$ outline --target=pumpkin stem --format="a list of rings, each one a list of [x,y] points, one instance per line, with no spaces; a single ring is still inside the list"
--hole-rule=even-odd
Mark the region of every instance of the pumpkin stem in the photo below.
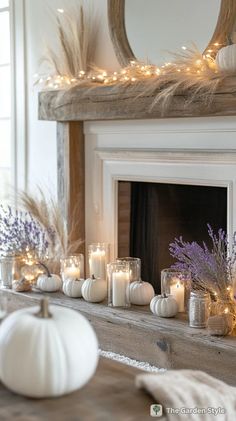
[[[165,293],[163,293],[163,298],[168,298],[167,294]]]
[[[92,274],[91,279],[94,280],[96,279],[94,275],[95,274]]]
[[[40,262],[38,262],[37,265],[41,266],[45,269],[47,276],[47,277],[51,277],[51,274],[48,268],[44,263]]]
[[[49,311],[48,304],[49,306],[49,299],[48,297],[44,297],[40,302],[40,311],[34,315],[37,317],[45,319],[53,317],[52,316],[52,315]]]

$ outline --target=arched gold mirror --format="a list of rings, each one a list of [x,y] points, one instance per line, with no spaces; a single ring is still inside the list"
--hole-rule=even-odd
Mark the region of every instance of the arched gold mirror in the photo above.
[[[126,66],[132,60],[146,61],[148,60],[154,64],[160,64],[167,59],[166,51],[176,52],[182,46],[188,44],[195,43],[201,52],[211,48],[213,56],[223,46],[228,44],[230,39],[235,42],[236,26],[236,0],[133,0],[108,0],[108,15],[110,32],[117,57],[121,65]]]

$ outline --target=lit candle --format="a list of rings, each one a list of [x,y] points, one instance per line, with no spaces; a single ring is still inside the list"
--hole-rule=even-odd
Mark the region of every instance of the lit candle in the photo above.
[[[69,278],[74,280],[79,279],[80,279],[80,268],[78,266],[72,265],[73,266],[64,268],[63,277],[64,279],[68,279]]]
[[[125,307],[126,305],[127,300],[126,298],[129,287],[129,272],[120,271],[118,272],[114,272],[112,275],[112,302],[113,306],[120,307]]]
[[[105,250],[100,250],[98,247],[96,251],[92,251],[89,258],[90,274],[90,276],[94,275],[96,279],[97,278],[106,279],[106,255]]]
[[[177,302],[179,310],[177,311],[181,312],[185,312],[184,305],[185,289],[183,283],[182,285],[178,279],[177,279],[175,284],[171,285],[170,286],[170,294],[173,295]]]

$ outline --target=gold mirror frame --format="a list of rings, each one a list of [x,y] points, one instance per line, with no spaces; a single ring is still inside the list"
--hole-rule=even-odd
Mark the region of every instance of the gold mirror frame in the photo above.
[[[117,58],[121,66],[126,67],[131,60],[137,60],[128,41],[125,23],[125,0],[108,0],[108,21],[110,34]],[[236,21],[236,0],[221,0],[221,5],[219,14],[214,33],[205,50],[205,51],[216,43],[221,44],[214,51],[215,55],[219,49],[229,44],[229,40],[232,34]]]

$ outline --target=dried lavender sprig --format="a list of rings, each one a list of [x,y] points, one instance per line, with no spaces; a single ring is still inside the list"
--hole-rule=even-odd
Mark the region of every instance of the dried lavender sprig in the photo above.
[[[236,259],[236,234],[234,234],[232,248],[230,253],[228,239],[226,233],[220,228],[216,236],[208,223],[208,233],[212,243],[212,248],[210,251],[204,242],[202,246],[195,242],[184,242],[182,236],[169,245],[170,254],[178,261],[172,266],[180,270],[189,270],[191,273],[196,287],[206,289],[213,293],[224,294],[232,284],[232,281],[234,273],[234,267]]]
[[[46,231],[32,216],[31,213],[14,210],[9,206],[6,209],[0,206],[0,253],[20,253],[24,252],[28,249],[37,251],[38,255],[44,255],[48,254],[50,247],[55,240],[55,235],[53,227]]]

